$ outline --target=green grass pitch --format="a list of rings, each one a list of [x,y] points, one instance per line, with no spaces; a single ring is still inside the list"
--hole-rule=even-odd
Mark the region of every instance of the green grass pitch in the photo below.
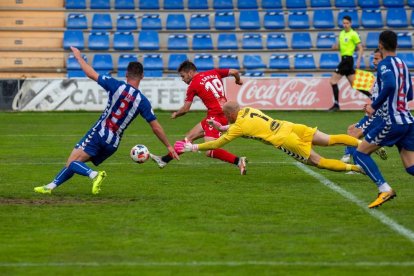
[[[398,197],[372,212],[366,206],[376,197],[377,189],[366,176],[331,172],[302,166],[289,156],[257,141],[240,139],[224,147],[239,156],[247,156],[249,160],[247,176],[240,176],[237,167],[211,159],[197,153],[187,153],[161,170],[151,161],[144,164],[135,164],[129,158],[129,149],[136,144],[145,144],[154,154],[164,154],[165,150],[142,118],[138,118],[127,130],[117,153],[98,167],[108,173],[100,195],[91,195],[91,184],[88,178],[76,176],[55,190],[51,196],[35,194],[33,188],[50,182],[63,165],[73,147],[99,117],[99,113],[89,112],[33,113],[4,113],[0,114],[0,275],[153,275],[412,275],[414,268],[414,179],[405,172],[395,148],[388,148],[389,160],[383,161],[374,156],[386,178],[397,192]],[[280,112],[267,112],[273,117],[314,126],[327,133],[344,133],[348,125],[359,120],[360,112]],[[204,112],[193,112],[172,121],[168,112],[156,112],[172,142],[179,139],[204,116]],[[315,149],[324,156],[339,159],[344,151],[342,146]]]

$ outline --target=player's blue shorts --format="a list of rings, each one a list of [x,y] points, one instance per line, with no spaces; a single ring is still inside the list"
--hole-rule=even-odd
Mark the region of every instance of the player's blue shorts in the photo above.
[[[87,154],[91,156],[91,160],[93,164],[97,166],[116,152],[117,148],[113,144],[109,144],[100,136],[98,132],[91,128],[82,139],[76,144],[75,148],[80,148],[84,150]]]
[[[366,115],[354,126],[357,128],[362,128],[363,130],[363,135],[365,136],[376,126],[382,122],[383,122],[383,118],[379,116],[371,117],[370,119],[370,117]],[[369,125],[365,127],[366,124],[368,124]]]
[[[403,148],[410,151],[414,151],[414,124],[410,124],[409,126],[409,130],[408,131],[404,136],[396,145],[399,151]]]
[[[405,135],[411,131],[410,125],[386,124],[386,122],[382,120],[377,124],[372,126],[371,130],[365,135],[365,139],[367,142],[381,146],[390,146],[399,145],[400,143],[407,144],[407,141],[403,143]]]

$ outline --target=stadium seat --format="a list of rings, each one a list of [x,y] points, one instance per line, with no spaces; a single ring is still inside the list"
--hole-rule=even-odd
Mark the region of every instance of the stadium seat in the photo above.
[[[356,7],[355,2],[355,0],[335,0],[335,7],[340,8],[354,8]]]
[[[259,12],[256,10],[241,10],[239,16],[239,28],[243,30],[249,29],[253,29],[257,30],[260,29],[261,25],[260,21]]]
[[[143,57],[143,65],[145,72],[152,70],[163,70],[163,60],[161,55],[159,54],[145,54]]]
[[[313,8],[327,7],[331,7],[331,1],[329,0],[311,0],[310,2],[310,6]]]
[[[167,15],[166,24],[166,29],[169,30],[185,30],[187,29],[187,25],[186,20],[184,14],[180,14],[169,14]]]
[[[188,0],[188,9],[191,10],[195,9],[204,10],[208,10],[209,8],[208,4],[208,0]]]
[[[203,29],[208,30],[212,27],[210,27],[210,23],[209,14],[192,14],[190,18],[190,29],[193,30],[198,30]]]
[[[177,54],[171,54],[169,55],[168,64],[168,70],[171,70],[176,71],[181,63],[187,60],[188,60],[187,54],[179,54],[175,53]]]
[[[333,13],[331,9],[315,9],[313,15],[313,24],[314,28],[323,29],[331,29],[335,27]]]
[[[354,29],[360,27],[358,12],[354,9],[343,9],[338,12],[337,22],[337,26],[340,28],[344,27],[343,26],[342,21],[343,21],[343,17],[347,15],[351,17],[352,21],[352,26]]]
[[[408,27],[407,13],[406,12],[404,8],[390,8],[387,10],[386,17],[386,25],[391,28],[404,28]]]
[[[86,29],[88,28],[87,17],[82,13],[71,13],[69,14],[68,14],[66,22],[66,28],[69,29]]]
[[[296,77],[301,78],[313,78],[314,76],[313,74],[309,73],[298,73],[297,72]]]
[[[258,7],[257,0],[238,0],[237,3],[237,8],[240,9],[258,9]]]
[[[147,30],[139,32],[138,39],[138,46],[139,50],[159,50],[159,39],[158,32],[150,30]]]
[[[161,70],[145,70],[144,72],[144,76],[147,78],[158,78],[163,76],[163,71]]]
[[[270,76],[276,78],[284,78],[289,77],[289,74],[285,73],[271,73]]]
[[[192,45],[192,49],[195,50],[213,50],[213,44],[212,39],[210,34],[194,34],[193,36]]]
[[[406,1],[402,0],[383,0],[383,6],[387,8],[391,8],[404,7],[404,2]]]
[[[242,73],[243,76],[248,77],[262,77],[264,76],[264,72],[260,71],[253,70],[249,70]]]
[[[316,69],[315,62],[313,54],[307,53],[309,54],[305,54],[299,53],[301,54],[296,54],[294,57],[294,68],[297,69]]]
[[[233,69],[240,69],[240,65],[239,60],[237,55],[219,55],[219,63],[218,67],[221,69],[228,69],[226,68]]]
[[[180,9],[180,10],[184,9],[183,0],[165,0],[163,1],[164,7],[164,9],[168,10],[175,9]]]
[[[253,55],[248,54],[245,54],[243,58],[243,66],[244,68],[249,70],[252,69],[262,69],[266,68],[266,66],[263,61],[260,55],[256,55],[252,54]]]
[[[271,69],[290,69],[290,62],[288,54],[273,54],[270,56],[269,67]]]
[[[138,61],[138,59],[136,55],[134,54],[121,54],[120,56],[119,54],[117,69],[118,73],[117,74],[118,77],[125,77],[126,73],[126,70],[130,62]]]
[[[142,10],[159,10],[160,8],[159,4],[159,0],[139,0],[139,9]]]
[[[130,32],[115,32],[114,35],[113,44],[113,48],[116,50],[132,50],[135,48],[134,41],[134,37],[132,33]]]
[[[368,32],[366,38],[366,48],[374,49],[378,47],[379,35],[381,34],[378,32]]]
[[[93,58],[92,65],[92,66],[98,74],[103,75],[101,74],[109,75],[113,69],[113,64],[112,55],[110,54],[95,54]]]
[[[334,33],[330,32],[326,32],[324,33],[318,33],[317,38],[316,47],[319,49],[332,49],[332,47],[336,42],[336,37]]]
[[[235,33],[220,33],[218,34],[217,43],[217,49],[220,50],[233,50],[238,49],[238,41]]]
[[[117,30],[136,30],[137,28],[137,24],[136,17],[132,14],[119,14],[117,17]]]
[[[161,21],[160,16],[159,14],[145,14],[142,16],[141,25],[142,30],[160,30],[162,29],[162,25]]]
[[[95,30],[110,30],[113,28],[111,15],[108,13],[102,13],[104,14],[98,13],[94,13],[92,19],[92,29]]]
[[[411,12],[411,19],[410,17],[411,26],[414,26],[414,12]]]
[[[401,48],[412,48],[413,45],[412,44],[411,33],[407,32],[399,32],[397,33],[398,43],[398,47]]]
[[[283,33],[274,33],[272,34],[268,34],[267,36],[267,40],[266,47],[269,49],[287,49],[288,47],[288,46],[285,34]]]
[[[380,8],[380,4],[379,0],[358,0],[358,6],[363,9],[366,8],[376,9]]]
[[[69,78],[82,77],[86,77],[86,75],[81,68],[79,63],[76,59],[73,54],[69,54],[67,59],[66,61],[67,77]],[[87,62],[87,58],[86,55],[82,55],[83,59]]]
[[[110,46],[110,41],[109,34],[108,32],[92,31],[89,33],[88,44],[88,48],[91,50],[108,50]]]
[[[267,11],[264,16],[263,23],[264,28],[267,29],[284,29],[285,27],[285,22],[284,15],[283,11],[279,10],[277,11]]]
[[[319,68],[322,69],[335,69],[338,65],[340,61],[339,56],[337,53],[321,53],[319,63]]]
[[[90,0],[90,9],[111,9],[110,0]]]
[[[368,9],[364,9],[362,10],[361,21],[361,25],[365,28],[382,28],[383,26],[383,24],[381,12],[379,9],[375,10]]]
[[[262,0],[261,3],[262,8],[265,9],[281,9],[283,8],[282,4],[282,0]]]
[[[397,52],[397,56],[404,61],[409,69],[414,69],[414,54],[411,52]]]
[[[189,49],[188,38],[186,34],[171,34],[168,36],[168,40],[167,45],[168,50],[187,50]]]
[[[67,10],[74,9],[86,9],[86,0],[66,0],[65,3],[65,7]]]
[[[213,56],[210,54],[196,54],[194,58],[194,63],[199,71],[205,71],[210,70],[214,68],[214,63]]]
[[[286,2],[286,8],[289,9],[306,9],[307,7],[306,0],[289,0],[287,1]]]
[[[229,10],[234,8],[233,5],[233,1],[225,0],[213,0],[213,8],[217,10],[218,9],[227,9]]]
[[[121,9],[130,10],[134,10],[135,8],[135,1],[127,0],[115,0],[114,5],[115,9]]]
[[[65,50],[71,49],[70,48],[70,46],[73,46],[81,50],[85,48],[85,43],[84,39],[83,32],[79,30],[65,30],[64,33],[63,42],[63,46]]]
[[[361,57],[360,65],[360,69],[365,69],[366,67],[364,56],[363,54]],[[353,56],[354,62],[355,66],[357,62],[357,58],[358,56],[355,52]]]
[[[306,10],[293,10],[295,11],[290,11],[288,17],[288,24],[289,28],[294,29],[309,29],[310,25],[309,24],[309,17]]]
[[[249,33],[251,34],[244,34],[242,38],[242,48],[245,49],[263,49],[263,44],[261,34],[255,34]]]
[[[412,8],[414,7],[414,0],[407,0],[407,5]]]
[[[293,34],[292,32],[291,44],[291,48],[294,49],[309,49],[313,47],[313,45],[311,37],[309,32],[294,32]]]
[[[215,13],[215,28],[218,30],[234,30],[235,28],[235,17],[233,12],[231,11],[221,11]]]

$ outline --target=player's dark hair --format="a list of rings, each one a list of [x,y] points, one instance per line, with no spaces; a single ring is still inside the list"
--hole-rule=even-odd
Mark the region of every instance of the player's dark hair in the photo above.
[[[395,32],[388,30],[381,32],[380,36],[379,37],[379,43],[381,43],[385,50],[393,52],[395,52],[395,51],[397,47],[397,36]]]
[[[352,23],[352,18],[348,15],[346,15],[342,17],[342,20],[346,20]]]
[[[144,71],[143,66],[140,62],[134,61],[129,63],[127,67],[127,77],[137,79],[141,79],[143,76]]]
[[[182,62],[178,68],[177,71],[180,72],[185,71],[183,72],[193,71],[197,71],[197,68],[194,63],[188,60],[187,60],[183,62]]]

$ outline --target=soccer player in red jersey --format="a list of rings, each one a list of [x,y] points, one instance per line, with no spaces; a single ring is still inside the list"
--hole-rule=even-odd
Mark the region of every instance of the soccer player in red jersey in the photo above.
[[[182,107],[172,113],[171,118],[175,119],[186,114],[190,109],[195,96],[199,97],[207,109],[207,115],[202,121],[194,126],[186,135],[185,140],[190,142],[203,137],[205,141],[209,141],[214,140],[220,137],[220,132],[207,123],[208,120],[214,120],[219,122],[224,125],[228,124],[227,120],[223,112],[222,107],[227,101],[225,94],[222,78],[233,76],[236,84],[241,85],[243,84],[237,69],[214,69],[203,72],[198,72],[195,64],[189,61],[185,61],[178,67],[178,72],[185,83],[189,85],[187,91],[185,101]],[[239,157],[223,149],[214,149],[206,152],[206,156],[224,161],[238,166],[242,175],[246,174],[246,157]],[[162,157],[151,154],[151,158],[157,163],[160,168],[165,167],[173,158],[168,154]]]

